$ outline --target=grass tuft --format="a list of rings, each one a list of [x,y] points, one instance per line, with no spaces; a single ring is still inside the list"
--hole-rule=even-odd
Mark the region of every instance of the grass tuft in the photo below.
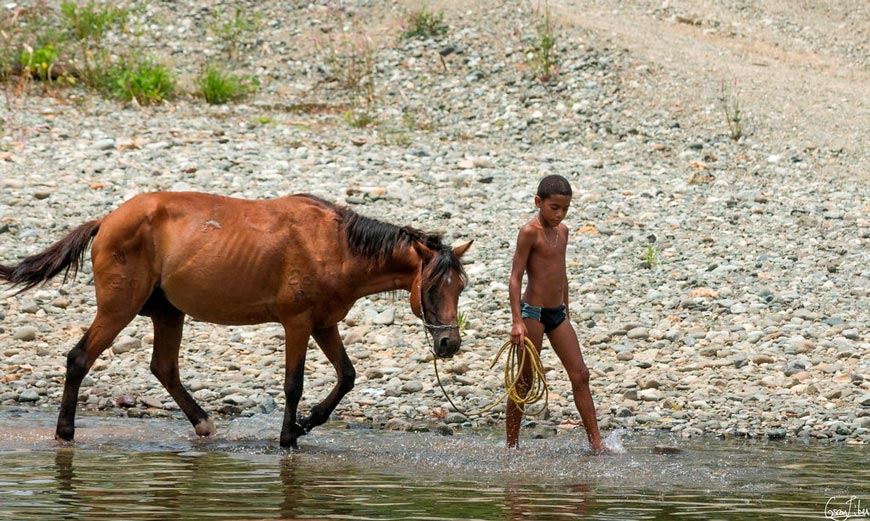
[[[444,22],[444,10],[434,13],[423,6],[421,9],[411,12],[407,18],[402,24],[403,30],[400,37],[407,39],[416,38],[426,38],[442,36],[448,32],[449,28]]]
[[[206,66],[196,82],[199,94],[210,104],[223,104],[243,97],[256,90],[259,86],[259,82],[255,76],[240,76],[229,73],[222,67],[211,64]]]

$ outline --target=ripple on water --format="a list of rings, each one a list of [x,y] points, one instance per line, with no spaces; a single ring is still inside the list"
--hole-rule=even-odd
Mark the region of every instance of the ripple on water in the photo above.
[[[870,503],[869,478],[862,447],[713,439],[689,440],[624,433],[611,434],[606,442],[624,448],[624,454],[600,456],[591,454],[582,431],[547,439],[525,440],[522,450],[506,450],[502,432],[480,432],[451,436],[371,430],[350,430],[334,424],[321,427],[300,440],[301,451],[290,453],[279,448],[280,414],[220,422],[216,440],[198,440],[185,420],[148,420],[85,415],[80,420],[80,434],[72,447],[59,447],[53,439],[54,415],[0,412],[0,499],[7,515],[32,518],[81,517],[94,518],[159,519],[182,517],[196,504],[199,517],[254,518],[358,518],[501,519],[508,517],[583,517],[597,519],[658,517],[675,514],[691,519],[720,518],[776,518],[779,513],[804,517],[821,512],[829,496],[854,494]]]

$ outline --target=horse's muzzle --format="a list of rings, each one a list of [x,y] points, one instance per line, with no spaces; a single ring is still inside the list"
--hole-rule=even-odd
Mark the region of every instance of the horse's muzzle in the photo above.
[[[435,339],[434,352],[438,358],[451,358],[460,350],[461,341],[458,335],[455,336],[447,334]]]

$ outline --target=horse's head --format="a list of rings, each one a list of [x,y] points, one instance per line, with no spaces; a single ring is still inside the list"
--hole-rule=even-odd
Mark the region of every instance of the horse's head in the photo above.
[[[422,319],[433,340],[432,350],[435,356],[442,358],[451,357],[459,350],[461,341],[458,320],[458,298],[466,284],[466,275],[459,258],[470,248],[472,240],[454,248],[438,244],[426,245],[419,244],[416,248],[421,258],[421,263],[414,281],[410,299],[413,313]]]

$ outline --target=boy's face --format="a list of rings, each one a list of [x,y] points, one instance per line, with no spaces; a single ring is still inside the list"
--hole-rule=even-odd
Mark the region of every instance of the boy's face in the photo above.
[[[539,196],[535,195],[535,204],[538,209],[541,220],[548,226],[556,227],[564,219],[570,206],[572,197],[568,195],[554,194],[544,199]]]

